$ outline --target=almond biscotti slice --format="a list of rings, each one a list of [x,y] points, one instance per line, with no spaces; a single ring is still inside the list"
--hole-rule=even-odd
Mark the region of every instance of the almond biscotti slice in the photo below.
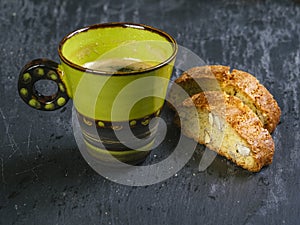
[[[274,152],[274,142],[269,132],[262,125],[255,113],[237,97],[228,95],[217,91],[202,92],[184,100],[178,109],[177,122],[182,128],[183,133],[187,136],[202,144],[206,145],[210,149],[227,158],[243,168],[255,172],[259,171],[262,167],[271,163]],[[195,107],[197,112],[195,115]]]
[[[211,91],[220,90],[225,92],[230,95],[238,97],[256,113],[265,128],[271,133],[273,132],[280,120],[281,111],[276,101],[267,89],[252,75],[246,72],[234,69],[230,73],[230,67],[218,65],[213,65],[211,66],[207,66],[195,67],[188,70],[175,80],[175,83],[184,88],[188,93],[191,96],[202,91]],[[180,99],[171,89],[170,97],[175,99],[176,104],[180,103],[183,99]]]

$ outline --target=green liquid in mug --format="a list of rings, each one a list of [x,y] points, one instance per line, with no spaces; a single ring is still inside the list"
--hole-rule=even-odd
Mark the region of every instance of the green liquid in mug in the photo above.
[[[152,67],[158,64],[157,62],[142,61],[138,59],[130,58],[124,58],[120,59],[116,58],[114,59],[103,59],[95,61],[84,63],[83,67],[94,70],[102,71],[110,73],[117,73],[122,72],[120,73],[137,72],[142,71]]]

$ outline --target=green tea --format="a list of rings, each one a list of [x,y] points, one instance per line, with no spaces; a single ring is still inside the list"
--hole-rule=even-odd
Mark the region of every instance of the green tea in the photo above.
[[[119,58],[116,58],[112,59],[108,59],[89,62],[88,62],[83,65],[84,67],[89,69],[107,72],[112,73],[120,73],[120,74],[124,73],[137,72],[145,70],[154,66],[158,64],[154,62],[144,61],[142,61],[137,59],[127,58],[117,59]]]

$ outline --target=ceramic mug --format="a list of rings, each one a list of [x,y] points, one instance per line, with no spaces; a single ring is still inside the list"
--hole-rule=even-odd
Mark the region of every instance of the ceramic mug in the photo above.
[[[60,60],[60,64],[47,59],[36,59],[25,65],[19,75],[18,88],[20,97],[30,106],[38,110],[51,111],[63,107],[71,97],[75,108],[80,126],[88,152],[94,157],[107,162],[112,158],[106,156],[110,155],[123,162],[133,164],[143,161],[148,154],[155,139],[157,124],[153,118],[157,118],[164,103],[168,82],[159,82],[165,80],[169,81],[173,68],[178,47],[175,40],[167,33],[149,26],[131,23],[108,23],[99,24],[79,29],[69,34],[60,42],[58,50]],[[42,80],[49,80],[57,86],[56,93],[46,96],[39,92],[35,85]],[[123,131],[126,126],[135,137]],[[122,141],[118,140],[121,132],[123,136]]]

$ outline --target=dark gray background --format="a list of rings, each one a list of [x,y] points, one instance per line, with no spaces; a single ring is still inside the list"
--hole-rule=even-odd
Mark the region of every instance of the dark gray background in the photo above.
[[[150,224],[292,224],[298,224],[300,212],[299,179],[300,170],[299,131],[299,94],[300,52],[299,48],[300,16],[300,4],[291,0],[241,0],[237,1],[171,0],[165,1],[143,0],[124,1],[118,0],[105,1],[99,0],[90,1],[68,0],[55,1],[27,0],[0,0],[0,7],[0,94],[0,224]],[[200,145],[191,161],[175,176],[161,183],[144,187],[129,187],[110,182],[97,174],[86,163],[78,150],[73,136],[71,122],[72,100],[63,109],[55,112],[39,112],[28,107],[18,98],[17,87],[18,74],[24,64],[34,58],[45,57],[58,61],[57,48],[59,41],[69,32],[82,26],[113,21],[129,21],[147,24],[164,30],[174,36],[179,44],[192,50],[209,64],[223,64],[252,73],[267,87],[277,100],[282,110],[281,122],[273,134],[276,150],[273,164],[255,175],[237,167],[221,157],[217,157],[206,172],[198,172],[197,167],[202,153]]]

